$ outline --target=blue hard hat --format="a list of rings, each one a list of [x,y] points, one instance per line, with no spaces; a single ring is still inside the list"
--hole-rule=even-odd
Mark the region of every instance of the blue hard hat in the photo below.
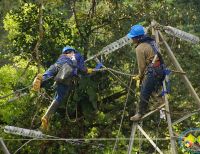
[[[140,36],[145,34],[144,27],[140,25],[135,25],[131,27],[131,29],[127,35],[127,37],[131,39],[132,38],[136,38],[134,37]]]
[[[69,46],[65,46],[62,50],[62,53],[68,53],[72,51],[76,52],[77,51],[73,48]]]

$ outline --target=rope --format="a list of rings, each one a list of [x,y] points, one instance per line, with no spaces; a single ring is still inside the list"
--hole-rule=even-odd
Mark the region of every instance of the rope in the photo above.
[[[3,99],[15,94],[16,95],[18,96],[15,98],[14,97],[10,99],[10,100],[5,103],[0,105],[0,107],[6,105],[6,104],[18,99],[23,96],[27,95],[27,93],[20,94],[21,91],[28,89],[32,87],[32,84],[29,85],[23,88],[17,90],[11,93],[0,97],[0,99]],[[46,80],[43,81],[46,81],[54,77],[49,77],[51,78],[47,78]]]
[[[7,105],[12,102],[18,99],[27,95],[29,94],[27,93],[24,93],[20,94],[16,97],[14,97],[11,99],[7,101],[0,105],[0,107],[5,107],[3,106]]]
[[[26,145],[30,142],[36,139],[32,139],[24,143],[21,147],[17,149],[14,153],[15,154],[20,150]]]
[[[115,70],[111,68],[109,68],[104,65],[103,67],[105,68],[98,69],[93,71],[95,72],[108,71],[109,72],[115,77],[124,85],[126,86],[126,89],[127,87],[126,84],[127,86],[127,84],[123,82],[120,78],[115,75],[114,73],[121,74],[121,75],[133,77],[134,75],[128,73],[124,73],[121,71]],[[130,87],[129,90],[130,88],[133,93],[134,93],[134,92]],[[44,81],[51,79],[49,78]]]
[[[132,83],[132,79],[133,80],[131,76],[131,79],[129,83],[129,86],[127,95],[125,103],[124,102],[124,107],[122,117],[120,122],[120,126],[118,130],[117,136],[112,152],[112,154],[114,154],[115,150],[116,150],[119,137],[119,133],[120,133],[123,121],[124,117],[127,104],[130,92],[131,88],[130,88]],[[135,71],[134,69],[133,73]],[[136,63],[135,64],[136,66]]]
[[[123,83],[123,87],[124,86],[129,89],[130,89],[130,91],[134,94],[135,93],[134,90],[133,90],[129,87],[128,87],[126,83],[125,83],[117,76],[111,71],[108,69],[108,72],[114,76],[122,85]],[[97,63],[101,63],[100,62],[97,58],[95,59]],[[107,69],[107,68],[104,64],[102,67]]]
[[[3,99],[9,97],[10,95],[17,94],[22,91],[31,87],[32,85],[33,84],[29,85],[23,88],[17,90],[11,93],[0,97],[0,99]]]
[[[15,151],[14,154],[16,154],[18,152],[25,146],[32,141],[64,141],[69,143],[73,145],[87,144],[92,145],[92,148],[99,148],[99,149],[105,146],[103,144],[99,144],[95,145],[94,143],[87,143],[87,141],[89,141],[88,139],[66,139],[52,136],[48,136],[53,138],[54,139],[49,139],[41,138],[43,139],[38,138],[28,139],[23,139],[25,140],[29,140],[26,142]],[[89,140],[91,141],[95,141],[96,140]],[[84,140],[86,141],[85,143]],[[5,138],[4,140],[6,140]]]
[[[68,143],[75,145],[86,144],[93,145],[90,147],[94,148],[98,148],[101,149],[105,146],[103,144],[99,144],[95,145],[94,143],[88,143],[88,141],[114,141],[117,139],[115,138],[90,138],[88,139],[78,138],[74,139],[74,138],[69,139],[71,138],[66,139],[64,138],[60,138],[48,135],[48,137],[52,137],[50,138],[41,138],[25,139],[4,139],[2,140],[9,141],[24,141],[29,140],[26,142],[15,151],[14,154],[16,154],[18,152],[25,146],[32,141],[61,141],[70,142]],[[155,138],[151,140],[158,140],[165,141],[171,139],[169,138],[157,138],[155,139]],[[145,138],[135,138],[135,140],[144,141],[148,140]],[[118,140],[127,141],[130,139],[128,138],[118,138]]]
[[[108,71],[109,70],[115,73],[120,74],[126,76],[128,76],[133,77],[134,75],[126,73],[124,73],[121,71],[115,70],[111,68],[105,67],[107,68],[103,68],[95,70],[94,69],[95,72]]]
[[[126,83],[125,83],[118,77],[110,71],[109,71],[117,80],[118,78],[118,80],[122,85],[123,83],[123,87],[124,86],[134,94],[135,93],[133,89],[129,88]]]
[[[132,83],[132,77],[129,84],[129,87],[126,99],[125,104],[124,102],[124,107],[122,117],[120,123],[120,125],[118,131],[116,140],[112,151],[112,154],[114,154],[115,151],[117,147],[117,145],[119,138],[119,134],[121,130],[122,125],[124,117],[127,104],[130,92],[130,88]]]
[[[31,120],[31,125],[30,125],[30,128],[32,128],[34,124],[35,119],[39,111],[39,109],[40,109],[42,104],[41,101],[44,98],[45,91],[44,93],[41,92],[41,93],[40,92],[38,93],[39,96],[35,99],[33,104],[36,104],[37,106],[36,106],[36,111],[35,111],[35,114],[33,116],[32,120]],[[38,103],[38,102],[40,102]],[[40,103],[40,104],[39,104]]]
[[[66,116],[69,121],[73,123],[77,121],[78,117],[78,108],[77,110],[78,107],[76,102],[76,115],[75,119],[71,119],[69,116],[68,110],[68,106],[70,99],[72,95],[72,92],[71,92],[67,100],[66,107]]]
[[[53,138],[34,138],[35,141],[116,141],[116,138],[86,138],[88,139],[84,138],[62,138],[54,137],[56,138],[51,137]],[[31,139],[22,139],[24,138],[20,139],[18,138],[10,139],[6,138],[2,140],[7,141],[26,141]],[[170,140],[169,136],[168,138],[152,138],[152,140],[154,140],[165,141]],[[145,138],[134,138],[134,139],[139,141],[139,140],[143,141],[147,141],[149,139]],[[131,139],[129,138],[118,138],[118,140],[124,141],[128,141]],[[175,138],[179,138],[177,137],[179,136],[175,137]]]

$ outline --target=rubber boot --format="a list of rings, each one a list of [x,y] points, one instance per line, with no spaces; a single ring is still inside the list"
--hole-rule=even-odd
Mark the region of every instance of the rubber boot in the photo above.
[[[142,117],[142,114],[138,113],[136,114],[129,119],[132,121],[136,121],[134,122],[139,121],[140,121]]]
[[[41,125],[44,130],[47,130],[48,128],[48,122],[51,115],[55,112],[59,105],[59,103],[54,100],[49,107],[45,114],[41,119],[42,124]]]
[[[147,107],[145,106],[146,105],[140,102],[139,107],[139,112],[130,118],[130,120],[135,121],[135,122],[140,121],[145,112]]]

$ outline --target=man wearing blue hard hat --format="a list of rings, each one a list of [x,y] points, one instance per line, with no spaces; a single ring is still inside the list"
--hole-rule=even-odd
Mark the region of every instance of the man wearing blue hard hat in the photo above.
[[[63,48],[62,53],[54,64],[50,66],[50,67],[43,75],[39,74],[36,77],[33,83],[33,90],[35,91],[39,91],[42,84],[43,85],[49,79],[53,77],[55,81],[56,85],[56,95],[54,99],[43,117],[41,119],[43,129],[47,129],[50,116],[51,115],[52,115],[68,94],[74,77],[80,72],[86,73],[89,74],[93,72],[93,69],[89,68],[86,68],[84,64],[84,59],[82,55],[76,50],[69,46],[67,46]]]
[[[133,78],[141,83],[140,96],[139,109],[138,113],[131,117],[130,120],[135,121],[139,121],[145,113],[147,110],[149,99],[153,92],[157,92],[158,90],[161,86],[165,76],[164,71],[164,62],[161,55],[158,50],[155,40],[150,37],[147,35],[145,33],[144,27],[138,24],[131,27],[131,29],[127,35],[128,38],[132,39],[133,43],[136,45],[135,48],[138,67],[139,72],[137,76]]]

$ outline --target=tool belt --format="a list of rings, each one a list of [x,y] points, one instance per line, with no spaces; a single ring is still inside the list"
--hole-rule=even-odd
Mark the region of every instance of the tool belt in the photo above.
[[[147,68],[145,75],[147,75],[149,73],[155,75],[153,76],[161,80],[162,82],[164,80],[165,76],[164,72],[165,66],[164,64],[158,64],[160,65],[156,64],[155,66],[150,64]]]
[[[161,64],[159,60],[155,62],[152,66],[153,67],[157,67],[161,66]]]

